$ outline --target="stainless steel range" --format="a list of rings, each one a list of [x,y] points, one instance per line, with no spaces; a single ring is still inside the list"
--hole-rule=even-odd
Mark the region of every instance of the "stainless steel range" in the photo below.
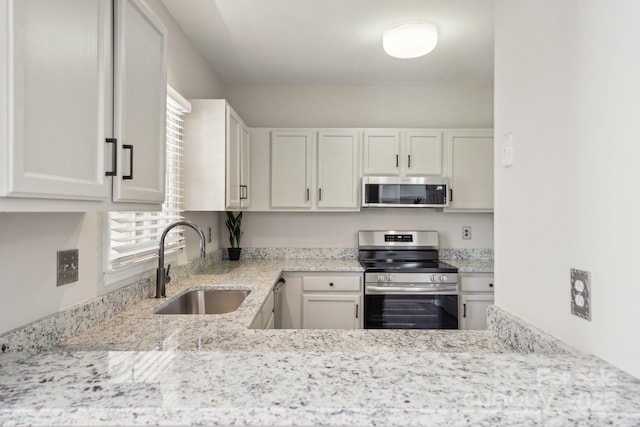
[[[377,231],[360,231],[358,237],[359,261],[365,270],[364,311],[364,328],[391,329],[458,329],[458,269],[439,260],[438,231]]]

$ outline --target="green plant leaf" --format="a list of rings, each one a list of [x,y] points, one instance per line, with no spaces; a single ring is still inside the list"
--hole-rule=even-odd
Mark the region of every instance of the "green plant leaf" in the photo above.
[[[241,237],[243,233],[241,229],[242,216],[242,212],[240,212],[234,216],[233,212],[228,211],[226,212],[227,218],[225,224],[228,230],[229,234],[229,240],[232,248],[239,247]]]

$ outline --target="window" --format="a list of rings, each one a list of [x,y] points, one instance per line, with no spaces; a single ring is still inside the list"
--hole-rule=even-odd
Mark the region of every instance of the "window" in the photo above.
[[[182,138],[183,118],[190,110],[190,103],[168,86],[166,136],[166,196],[161,212],[112,212],[107,215],[105,229],[108,235],[106,239],[108,243],[107,253],[108,257],[105,269],[105,284],[109,285],[130,278],[154,268],[157,257],[160,234],[169,224],[182,219],[183,205],[181,174],[183,142]],[[181,229],[178,227],[171,230],[165,239],[165,255],[175,254],[184,247],[184,237]]]

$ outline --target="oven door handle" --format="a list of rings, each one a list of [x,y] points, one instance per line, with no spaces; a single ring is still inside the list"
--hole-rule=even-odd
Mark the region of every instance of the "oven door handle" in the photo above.
[[[366,292],[397,293],[401,293],[412,294],[421,293],[440,294],[444,292],[450,292],[454,294],[458,292],[457,286],[447,286],[427,288],[405,287],[400,287],[374,286],[366,285]]]

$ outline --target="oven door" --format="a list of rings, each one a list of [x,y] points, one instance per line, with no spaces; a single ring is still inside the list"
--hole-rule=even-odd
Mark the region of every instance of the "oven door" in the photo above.
[[[369,294],[365,296],[364,312],[365,310],[364,327],[370,329],[458,329],[458,295],[426,294]]]

